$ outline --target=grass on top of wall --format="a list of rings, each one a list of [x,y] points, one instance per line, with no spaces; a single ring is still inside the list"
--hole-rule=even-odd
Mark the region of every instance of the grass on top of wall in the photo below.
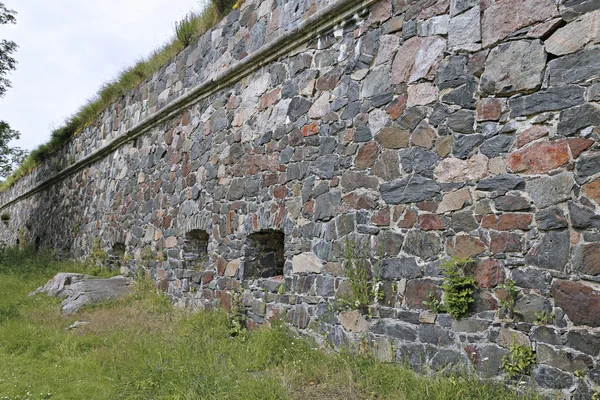
[[[243,341],[240,337],[231,338],[228,316],[222,311],[191,312],[173,308],[165,296],[157,292],[148,280],[137,281],[132,294],[128,298],[82,309],[78,315],[60,316],[60,301],[43,295],[29,297],[28,293],[44,283],[58,271],[86,271],[81,264],[55,262],[50,255],[18,250],[0,253],[0,399],[169,399],[324,399],[515,399],[516,393],[505,388],[467,375],[440,374],[421,376],[399,365],[379,363],[371,357],[344,352],[340,353],[320,350],[314,341],[297,336],[281,323],[275,323],[272,329],[252,330]],[[65,329],[76,321],[86,321],[90,324],[70,331]]]
[[[84,105],[73,115],[65,121],[64,125],[53,131],[50,140],[34,149],[13,174],[0,184],[0,192],[10,188],[15,182],[28,174],[43,161],[49,158],[66,143],[92,123],[104,110],[123,96],[128,94],[131,90],[148,78],[173,58],[189,44],[216,25],[236,4],[235,0],[213,0],[201,11],[197,13],[193,12],[189,14],[181,21],[175,24],[175,35],[171,41],[153,52],[149,57],[141,59],[132,67],[125,70],[114,80],[102,85],[97,94]]]

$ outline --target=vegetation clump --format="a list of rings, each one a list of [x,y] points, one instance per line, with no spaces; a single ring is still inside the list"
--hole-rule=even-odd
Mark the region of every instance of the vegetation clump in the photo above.
[[[507,373],[510,378],[520,375],[529,375],[531,370],[532,365],[534,365],[536,361],[535,353],[532,351],[531,347],[517,343],[516,339],[513,337],[513,341],[509,348],[509,352],[502,360],[502,367]]]
[[[231,340],[228,314],[221,311],[192,312],[173,308],[167,296],[157,290],[151,280],[137,279],[130,297],[82,309],[78,314],[61,316],[59,299],[43,296],[27,296],[31,291],[44,284],[57,272],[88,272],[84,264],[56,261],[51,253],[36,253],[29,249],[8,249],[0,252],[0,395],[8,399],[81,399],[81,394],[90,399],[329,399],[484,399],[510,400],[517,396],[514,390],[467,375],[438,374],[434,375],[419,375],[397,364],[386,364],[344,350],[339,353],[323,352],[314,341],[296,335],[280,322],[272,321],[272,328],[248,331],[245,340]],[[87,325],[67,330],[77,321],[86,321]]]
[[[371,248],[368,242],[364,243],[360,243],[346,238],[344,250],[344,272],[349,281],[350,286],[353,294],[353,306],[363,311],[367,309],[369,305],[381,299],[383,294],[380,290],[380,283],[373,277],[378,275],[372,271],[380,268],[380,261],[378,257],[371,257]]]
[[[444,291],[444,300],[442,304],[433,294],[429,295],[430,301],[425,303],[434,312],[438,313],[443,312],[447,312],[454,318],[459,319],[469,314],[470,304],[474,302],[474,295],[476,287],[476,282],[471,272],[475,260],[467,258],[452,258],[441,263],[441,267],[444,278],[443,283],[441,287]]]

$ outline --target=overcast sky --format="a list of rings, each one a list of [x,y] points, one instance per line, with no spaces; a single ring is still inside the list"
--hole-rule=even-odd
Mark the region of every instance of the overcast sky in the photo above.
[[[16,25],[0,25],[0,39],[14,40],[20,46],[14,55],[18,62],[17,69],[8,75],[13,85],[0,100],[0,119],[9,123],[12,128],[21,132],[21,139],[15,144],[31,150],[49,139],[51,130],[60,126],[62,122],[94,95],[101,84],[115,78],[121,70],[133,65],[136,61],[164,43],[173,35],[175,21],[181,20],[187,12],[200,9],[201,0],[53,0],[0,0],[9,8],[18,12]]]

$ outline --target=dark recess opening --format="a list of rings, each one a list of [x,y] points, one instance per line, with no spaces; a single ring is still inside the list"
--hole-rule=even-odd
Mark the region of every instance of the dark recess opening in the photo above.
[[[285,236],[283,232],[275,230],[264,230],[248,235],[247,239],[244,266],[244,279],[253,278],[265,278],[274,276],[283,275],[283,269],[285,261],[284,242]]]
[[[206,262],[208,259],[208,251],[209,235],[207,231],[199,229],[189,231],[185,236],[183,250],[184,267],[188,269],[200,269],[204,267]]]
[[[124,265],[124,261],[126,249],[125,243],[118,242],[114,243],[111,249],[108,253],[108,259],[107,261],[109,269],[113,270],[119,268]]]
[[[38,236],[36,236],[34,244],[35,251],[39,251],[42,245],[42,241],[40,237]]]

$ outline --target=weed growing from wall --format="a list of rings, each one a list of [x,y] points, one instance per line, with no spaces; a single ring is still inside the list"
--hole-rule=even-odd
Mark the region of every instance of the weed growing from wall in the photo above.
[[[453,318],[459,319],[468,315],[470,304],[474,302],[474,295],[476,287],[476,282],[472,274],[472,269],[474,264],[474,260],[467,258],[456,258],[454,257],[441,263],[441,267],[444,277],[443,283],[441,287],[444,291],[444,300],[443,305],[431,292],[429,295],[429,301],[424,302],[432,311],[437,313],[444,312],[448,312]]]
[[[344,262],[343,262],[345,274],[349,281],[353,294],[353,305],[362,311],[366,311],[369,305],[382,299],[383,294],[380,290],[380,282],[373,276],[379,276],[380,262],[381,256],[371,257],[371,248],[368,242],[360,243],[346,238],[344,253]]]
[[[231,292],[231,309],[228,315],[229,336],[241,339],[242,341],[246,340],[248,334],[246,321],[247,319],[247,312],[245,307],[242,302],[243,291],[242,289],[238,289]]]
[[[509,319],[514,319],[515,315],[521,314],[515,309],[516,300],[519,292],[516,286],[515,281],[511,279],[507,279],[504,284],[500,285],[499,284],[499,288],[505,291],[505,296],[500,296],[500,304],[504,312],[505,312]]]
[[[513,342],[509,348],[509,354],[503,357],[502,362],[502,367],[507,373],[510,378],[512,378],[518,375],[529,375],[532,367],[536,362],[536,358],[535,354],[530,347],[518,343],[514,337]]]

